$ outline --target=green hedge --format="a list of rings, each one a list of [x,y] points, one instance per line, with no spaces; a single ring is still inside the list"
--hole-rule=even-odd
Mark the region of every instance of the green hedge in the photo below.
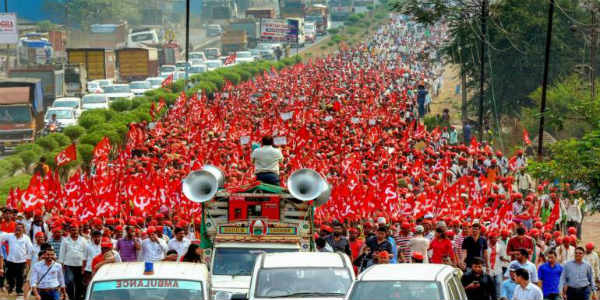
[[[0,201],[4,201],[10,187],[18,186],[23,188],[27,186],[30,176],[26,174],[5,178],[12,175],[18,170],[25,169],[39,161],[40,157],[45,157],[49,166],[54,167],[54,159],[57,154],[73,142],[77,144],[78,159],[62,167],[66,171],[71,168],[83,167],[88,168],[91,160],[94,147],[104,136],[108,137],[113,145],[122,145],[129,128],[131,122],[151,121],[150,109],[154,102],[155,108],[162,98],[168,106],[173,105],[184,88],[184,80],[178,80],[168,87],[148,91],[142,96],[137,97],[132,100],[119,99],[111,103],[109,109],[96,109],[83,112],[79,119],[78,124],[64,128],[63,133],[55,133],[37,138],[35,142],[18,146],[15,154],[0,160]],[[190,80],[193,87],[189,89],[188,94],[196,92],[212,93],[222,89],[228,81],[235,85],[250,79],[254,76],[261,75],[265,72],[270,72],[273,67],[278,70],[302,61],[300,56],[292,56],[277,62],[261,60],[251,63],[245,63],[192,76]]]

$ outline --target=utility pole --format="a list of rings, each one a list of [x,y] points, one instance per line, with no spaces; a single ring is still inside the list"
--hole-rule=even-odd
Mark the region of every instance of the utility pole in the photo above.
[[[597,40],[596,15],[596,11],[597,7],[596,2],[593,1],[591,9],[591,35],[590,58],[590,63],[591,67],[590,70],[591,92],[592,99],[595,99],[596,93],[595,83],[596,67],[596,57],[595,59],[596,51]]]
[[[482,37],[481,42],[480,65],[480,92],[479,115],[479,125],[480,129],[479,134],[479,140],[483,142],[484,125],[483,127],[484,105],[484,93],[485,71],[485,49],[486,45],[487,9],[487,0],[481,0],[481,25]]]
[[[188,82],[189,64],[189,52],[190,48],[189,43],[189,38],[190,16],[190,0],[186,0],[186,11],[185,32],[185,62],[186,60],[185,67],[185,74],[184,87],[184,91],[187,91]]]
[[[10,56],[10,46],[8,43],[6,46],[6,74],[8,75],[9,66],[10,66],[9,60]],[[5,13],[8,13],[8,0],[4,0]],[[16,27],[16,24],[15,25]]]
[[[538,159],[541,160],[543,155],[543,144],[544,122],[544,116],[546,109],[546,100],[548,79],[549,59],[550,54],[552,33],[553,21],[553,15],[555,3],[554,0],[550,0],[548,16],[547,34],[546,38],[544,67],[542,87],[542,94],[540,112],[541,117],[540,118],[539,128],[538,143]]]

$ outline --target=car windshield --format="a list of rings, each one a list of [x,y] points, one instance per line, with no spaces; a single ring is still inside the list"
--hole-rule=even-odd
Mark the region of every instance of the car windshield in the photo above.
[[[143,82],[134,82],[130,83],[129,87],[132,89],[150,89],[151,87],[150,83],[145,81]]]
[[[320,267],[318,268],[281,268],[261,269],[258,273],[255,297],[266,298],[291,297],[329,297],[334,296],[343,297],[351,286],[352,278],[350,273],[346,268]]]
[[[218,49],[206,49],[205,52],[208,55],[217,55],[218,53]]]
[[[311,25],[306,24],[305,27],[305,31],[314,31],[315,28],[314,25],[311,24]]]
[[[99,84],[96,82],[91,82],[87,83],[88,90],[89,89],[95,89],[99,87]]]
[[[114,85],[112,86],[108,86],[103,89],[104,91],[104,93],[129,93],[130,91],[130,87],[126,85]]]
[[[219,62],[208,62],[206,63],[208,67],[213,68],[217,68],[221,66],[221,63]]]
[[[163,279],[132,279],[128,280],[119,280],[95,282],[92,287],[89,298],[91,300],[113,300],[117,299],[122,300],[136,299],[153,300],[195,300],[204,298],[202,283],[198,281]]]
[[[105,87],[111,84],[112,83],[108,80],[99,80],[98,83],[100,86],[101,87]]]
[[[199,59],[203,60],[204,58],[204,54],[202,53],[190,53],[189,57],[190,61],[192,59]]]
[[[251,53],[246,51],[241,51],[243,52],[237,52],[236,56],[239,58],[248,58],[252,57]]]
[[[176,67],[179,68],[184,68],[186,64],[186,62],[178,62],[177,64],[176,62]]]
[[[189,70],[190,73],[201,73],[206,71],[206,67],[204,66],[192,66]]]
[[[150,84],[154,86],[155,85],[161,85],[163,81],[163,79],[159,78],[152,78],[154,79],[149,79],[147,80],[151,83]]]
[[[15,123],[27,123],[31,121],[31,111],[29,107],[25,106],[12,106],[10,107],[0,107],[0,124]]]
[[[160,72],[163,73],[170,72],[174,72],[176,69],[176,67],[174,66],[163,66],[160,68]]]
[[[388,300],[392,299],[397,300],[442,300],[443,298],[439,284],[433,281],[357,281],[354,286],[349,297],[349,300]]]
[[[289,252],[298,252],[298,249],[265,249],[243,248],[217,248],[214,255],[213,264],[213,269],[212,271],[213,275],[225,275],[246,276],[250,276],[254,267],[254,264],[257,256],[262,253]]]
[[[134,42],[147,41],[151,41],[154,39],[154,35],[151,33],[145,33],[143,34],[139,34],[133,35],[131,36],[131,40]]]
[[[71,110],[48,110],[46,114],[46,120],[51,120],[52,115],[55,114],[57,119],[73,119],[73,111]]]
[[[82,102],[84,104],[100,103],[104,103],[107,101],[105,96],[101,95],[87,95],[83,97]]]
[[[73,108],[77,107],[78,103],[77,101],[55,101],[53,104],[54,107],[66,107]]]

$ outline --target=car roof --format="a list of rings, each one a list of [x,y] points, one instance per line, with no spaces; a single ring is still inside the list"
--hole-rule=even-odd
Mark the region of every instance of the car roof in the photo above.
[[[341,268],[346,267],[343,255],[339,253],[323,252],[287,252],[285,253],[271,253],[265,254],[262,263],[262,267],[265,268],[312,267],[336,267]]]
[[[150,275],[144,275],[145,262],[127,262],[125,263],[114,263],[103,265],[94,276],[92,281],[120,280],[123,279],[170,279],[195,280],[208,281],[208,271],[205,264],[181,262],[154,262],[154,272]]]
[[[96,93],[92,94],[87,94],[82,97],[95,96],[101,96],[106,98],[109,97],[105,94],[103,93]]]
[[[61,101],[80,101],[81,99],[77,97],[64,97],[62,98],[56,98],[54,102]]]
[[[435,281],[443,279],[450,273],[455,272],[454,268],[447,265],[439,264],[378,264],[371,267],[361,273],[358,278],[359,281],[380,281],[393,280],[416,281]]]
[[[127,86],[128,88],[129,84],[112,84],[107,87],[116,86]]]
[[[147,80],[142,80],[140,81],[133,81],[129,83],[129,85],[135,83],[147,83]]]

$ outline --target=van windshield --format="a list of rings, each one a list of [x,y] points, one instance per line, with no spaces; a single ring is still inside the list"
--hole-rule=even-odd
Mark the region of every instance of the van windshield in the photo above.
[[[431,300],[442,300],[443,298],[440,287],[437,282],[433,281],[359,281],[355,283],[348,300],[387,300],[391,299],[400,300],[426,299]]]
[[[298,249],[269,249],[247,248],[216,248],[213,261],[213,275],[217,275],[250,276],[253,270],[256,258],[259,254],[264,253],[293,252],[298,252]]]
[[[31,120],[31,112],[28,106],[12,106],[10,107],[4,107],[0,108],[0,124],[17,123],[29,123]]]
[[[92,287],[89,300],[132,300],[136,299],[153,300],[182,300],[203,299],[203,287],[200,281],[177,280],[171,279],[131,279],[127,280],[121,280],[103,281],[95,282]]]
[[[134,42],[147,41],[151,41],[154,39],[154,35],[151,33],[147,33],[143,34],[132,35],[130,39]]]
[[[87,95],[83,97],[82,101],[84,104],[97,103],[104,103],[108,100],[106,100],[106,96],[100,95]]]

